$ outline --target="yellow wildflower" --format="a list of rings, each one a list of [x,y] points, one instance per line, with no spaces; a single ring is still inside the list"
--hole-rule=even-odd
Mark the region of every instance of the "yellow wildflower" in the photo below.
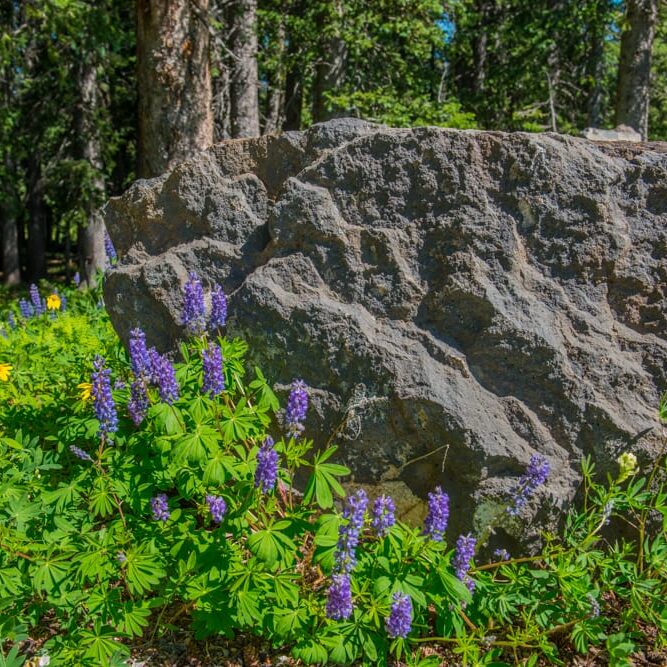
[[[77,387],[80,391],[80,396],[81,400],[85,402],[91,399],[92,383],[84,382],[77,385]]]
[[[59,310],[61,306],[61,299],[58,294],[55,293],[48,296],[46,301],[46,305],[48,310]]]
[[[4,363],[0,363],[0,381],[6,382],[9,378],[12,367],[10,364]]]
[[[635,473],[637,469],[637,459],[635,455],[629,452],[625,452],[618,457],[617,462],[620,468],[619,472],[618,483],[623,481]]]

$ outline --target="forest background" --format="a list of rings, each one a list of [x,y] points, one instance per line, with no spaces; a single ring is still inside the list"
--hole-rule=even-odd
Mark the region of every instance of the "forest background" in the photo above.
[[[184,158],[220,140],[300,129],[336,116],[354,116],[394,126],[430,125],[514,131],[550,131],[578,135],[588,126],[612,128],[625,123],[649,140],[667,140],[667,2],[657,0],[203,0],[2,0],[0,9],[0,217],[2,237],[1,276],[7,286],[55,275],[67,279],[77,270],[90,282],[105,260],[102,206],[106,198],[121,193],[135,178],[157,176]]]

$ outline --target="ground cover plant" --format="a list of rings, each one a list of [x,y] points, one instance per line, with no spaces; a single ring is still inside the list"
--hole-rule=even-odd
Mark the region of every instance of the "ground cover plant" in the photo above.
[[[112,331],[98,291],[33,289],[25,299],[5,305],[0,348],[0,665],[121,665],[135,640],[155,637],[187,624],[198,640],[217,635],[255,634],[303,664],[439,665],[444,654],[426,656],[421,647],[445,647],[453,665],[562,664],[574,653],[586,654],[595,646],[612,665],[632,664],[631,656],[667,645],[667,499],[664,449],[650,469],[642,472],[632,451],[620,455],[616,474],[601,479],[590,460],[582,461],[582,503],[568,514],[560,535],[545,535],[544,549],[537,555],[497,553],[491,562],[480,557],[487,535],[452,535],[447,529],[450,508],[446,488],[433,488],[424,525],[411,527],[397,520],[391,497],[369,498],[363,488],[346,497],[341,483],[350,471],[335,462],[336,445],[311,440],[303,425],[309,402],[308,386],[296,379],[282,404],[260,369],[247,367],[245,342],[224,337],[227,302],[220,287],[205,288],[193,274],[183,292],[183,324],[187,339],[174,359],[147,347],[143,331],[135,328],[127,351]],[[495,521],[518,521],[549,473],[547,460],[535,455]],[[610,538],[610,521],[625,525],[624,538]],[[305,472],[306,485],[299,491],[291,484],[297,471]],[[656,419],[667,423],[667,400],[663,399]]]

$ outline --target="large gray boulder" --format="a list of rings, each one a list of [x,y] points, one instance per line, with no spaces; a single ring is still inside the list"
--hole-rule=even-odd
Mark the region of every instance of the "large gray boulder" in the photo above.
[[[105,298],[114,324],[123,339],[139,323],[156,346],[171,350],[183,333],[179,323],[182,285],[193,270],[207,283],[220,282],[231,296],[229,331],[250,341],[253,359],[280,388],[299,376],[311,386],[314,407],[308,430],[321,444],[337,426],[342,459],[352,467],[355,482],[371,483],[399,494],[403,508],[441,484],[452,500],[451,533],[484,527],[535,452],[547,456],[554,472],[519,523],[506,516],[494,539],[509,545],[529,524],[529,535],[552,521],[575,493],[581,456],[592,454],[601,471],[613,470],[620,451],[632,450],[646,462],[656,450],[656,405],[667,384],[667,149],[665,144],[596,143],[560,135],[460,131],[436,128],[390,129],[352,120],[337,120],[297,133],[226,142],[198,155],[158,179],[138,182],[108,205],[107,226],[122,260],[106,279]]]

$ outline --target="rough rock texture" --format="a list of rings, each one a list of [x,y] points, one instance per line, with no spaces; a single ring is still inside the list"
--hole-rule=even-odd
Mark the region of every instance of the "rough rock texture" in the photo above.
[[[440,483],[452,496],[451,534],[483,525],[536,451],[548,457],[554,469],[549,484],[528,512],[542,506],[542,526],[574,494],[581,455],[593,454],[602,470],[614,469],[613,459],[626,448],[650,458],[658,444],[655,417],[660,392],[667,387],[667,147],[663,144],[595,143],[558,135],[511,134],[431,128],[391,129],[340,119],[296,133],[223,143],[189,160],[159,179],[140,181],[109,205],[106,224],[123,260],[106,281],[106,300],[115,326],[124,338],[139,323],[160,348],[171,348],[179,335],[180,289],[191,269],[207,282],[220,281],[230,295],[230,333],[246,336],[266,375],[280,385],[300,376],[314,389],[310,433],[324,436],[344,420],[339,437],[343,457],[353,468],[355,481],[400,486],[412,500]],[[508,544],[521,527],[507,521],[494,538]]]

